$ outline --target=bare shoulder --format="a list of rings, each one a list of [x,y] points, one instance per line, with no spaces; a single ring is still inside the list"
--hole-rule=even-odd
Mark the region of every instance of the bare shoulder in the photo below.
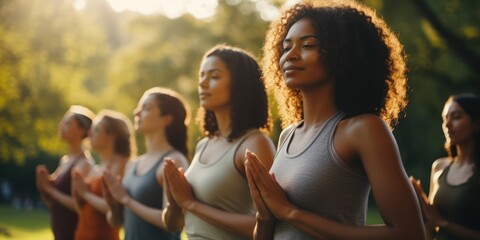
[[[361,115],[360,115],[345,119],[341,121],[341,123],[345,130],[349,132],[353,131],[355,133],[367,132],[371,130],[389,130],[389,128],[385,121],[380,117],[376,115],[370,114],[363,114]]]
[[[68,155],[65,155],[61,157],[59,161],[59,165],[58,163],[59,166],[66,163],[69,159]]]
[[[252,134],[245,139],[244,143],[241,144],[249,145],[253,144],[272,143],[272,141],[269,136],[268,136],[264,133],[259,131],[259,132]]]
[[[442,157],[444,158],[440,158],[434,161],[432,165],[432,173],[433,173],[437,172],[442,171],[449,165],[450,161],[451,160],[447,157]]]
[[[376,140],[382,141],[384,140],[393,139],[393,135],[390,128],[386,122],[380,117],[376,115],[370,114],[364,114],[345,119],[340,122],[337,128],[337,135],[340,135],[341,138],[346,140],[356,145],[355,143],[367,144],[370,143],[375,143]],[[363,141],[368,138],[371,141]]]
[[[166,157],[172,159],[175,163],[177,167],[183,167],[184,169],[188,168],[189,164],[189,162],[186,156],[180,152],[179,151],[175,151],[173,152]]]
[[[269,136],[262,132],[258,132],[253,134],[252,134],[246,138],[244,142],[238,147],[236,154],[236,164],[238,168],[244,171],[245,152],[247,148],[248,149],[257,155],[260,160],[263,164],[269,168],[272,164],[275,153],[275,147],[273,142]]]

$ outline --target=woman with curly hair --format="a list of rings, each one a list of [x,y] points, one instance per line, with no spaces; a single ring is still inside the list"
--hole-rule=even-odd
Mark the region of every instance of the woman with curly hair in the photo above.
[[[167,161],[164,172],[165,178],[170,194],[170,206],[164,213],[164,221],[171,230],[179,230],[184,226],[189,239],[251,239],[255,223],[253,203],[250,194],[245,171],[245,152],[247,148],[256,151],[262,160],[262,164],[269,168],[272,164],[275,148],[271,140],[261,129],[268,130],[270,126],[267,95],[261,76],[261,71],[257,62],[250,54],[243,50],[223,45],[219,45],[214,47],[204,55],[199,73],[199,84],[198,88],[201,108],[197,116],[205,136],[197,145],[195,155],[191,165],[184,175],[182,171],[178,171],[173,162]]]
[[[445,146],[449,156],[437,159],[432,165],[429,197],[422,189],[420,181],[411,177],[411,181],[415,188],[420,201],[429,238],[441,240],[454,239],[462,240],[471,239],[480,239],[480,223],[479,219],[480,211],[480,97],[470,94],[452,95],[445,104],[442,115],[443,121],[443,129],[446,140]]]
[[[257,209],[255,235],[257,239],[425,239],[425,232],[417,199],[402,164],[397,144],[391,132],[391,127],[397,120],[399,113],[406,105],[406,88],[405,63],[401,45],[385,23],[371,9],[353,2],[335,2],[316,1],[312,3],[300,3],[285,11],[279,21],[272,23],[267,34],[264,50],[263,68],[268,86],[273,89],[281,107],[280,114],[285,127],[280,136],[278,151],[270,171],[260,163],[261,157],[250,151],[246,153],[246,170],[252,196]],[[366,226],[367,201],[371,188],[385,225]]]

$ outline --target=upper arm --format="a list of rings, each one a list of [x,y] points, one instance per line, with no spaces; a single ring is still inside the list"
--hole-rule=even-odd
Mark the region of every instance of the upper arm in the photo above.
[[[82,177],[85,179],[89,174],[92,169],[93,165],[92,162],[91,162],[86,159],[85,161],[78,161],[80,162],[76,163],[75,168],[77,168]]]
[[[245,158],[245,152],[247,148],[252,152],[256,154],[258,158],[267,169],[269,169],[273,163],[275,152],[275,147],[271,139],[266,135],[262,133],[253,134],[248,137],[239,147],[235,155],[236,159],[237,166],[243,175],[245,172],[244,166]]]
[[[368,177],[377,205],[386,224],[391,226],[404,225],[412,227],[420,219],[419,206],[412,187],[404,170],[397,144],[394,137],[386,123],[378,117],[373,115],[364,115],[355,117],[350,126],[346,127],[346,131],[350,142],[360,158],[364,169]]]
[[[428,197],[431,204],[438,188],[438,181],[437,181],[440,175],[443,171],[448,165],[449,163],[449,159],[447,158],[440,158],[435,161],[432,165],[430,180],[429,194]]]

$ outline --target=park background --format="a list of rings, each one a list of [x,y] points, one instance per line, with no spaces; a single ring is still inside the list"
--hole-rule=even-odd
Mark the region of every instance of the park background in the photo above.
[[[0,0],[0,187],[0,239],[20,239],[19,235],[9,237],[2,235],[2,229],[10,229],[10,234],[39,231],[48,235],[38,235],[49,239],[48,211],[43,208],[34,184],[34,169],[37,164],[46,164],[50,170],[54,170],[66,147],[57,136],[58,122],[71,104],[85,105],[96,112],[104,108],[120,111],[133,118],[132,112],[143,92],[153,86],[172,88],[186,97],[194,117],[198,106],[197,85],[197,72],[203,53],[216,44],[224,43],[248,50],[261,59],[261,49],[269,22],[277,17],[282,6],[290,5],[296,1],[261,0]],[[431,163],[437,158],[445,155],[443,148],[444,138],[441,128],[441,112],[445,101],[449,95],[463,92],[480,93],[480,0],[363,0],[365,4],[375,9],[386,21],[404,45],[408,63],[409,103],[393,132],[398,142],[406,172],[421,179],[424,188],[428,188]],[[271,96],[270,104],[275,127],[270,136],[275,143],[281,130],[275,102]],[[201,135],[193,120],[189,127],[190,147],[191,152]],[[144,149],[142,136],[136,136],[140,154]],[[370,202],[374,209],[374,199]]]

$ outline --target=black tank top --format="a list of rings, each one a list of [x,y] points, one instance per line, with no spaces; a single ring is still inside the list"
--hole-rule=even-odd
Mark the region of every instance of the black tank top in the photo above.
[[[433,201],[434,205],[442,216],[447,220],[473,230],[480,231],[480,175],[478,170],[464,183],[457,185],[452,185],[447,182],[447,176],[451,166],[451,164],[445,168],[438,180],[439,187]],[[447,231],[440,229],[435,238],[439,240],[454,239],[462,240],[459,237],[454,235]]]

